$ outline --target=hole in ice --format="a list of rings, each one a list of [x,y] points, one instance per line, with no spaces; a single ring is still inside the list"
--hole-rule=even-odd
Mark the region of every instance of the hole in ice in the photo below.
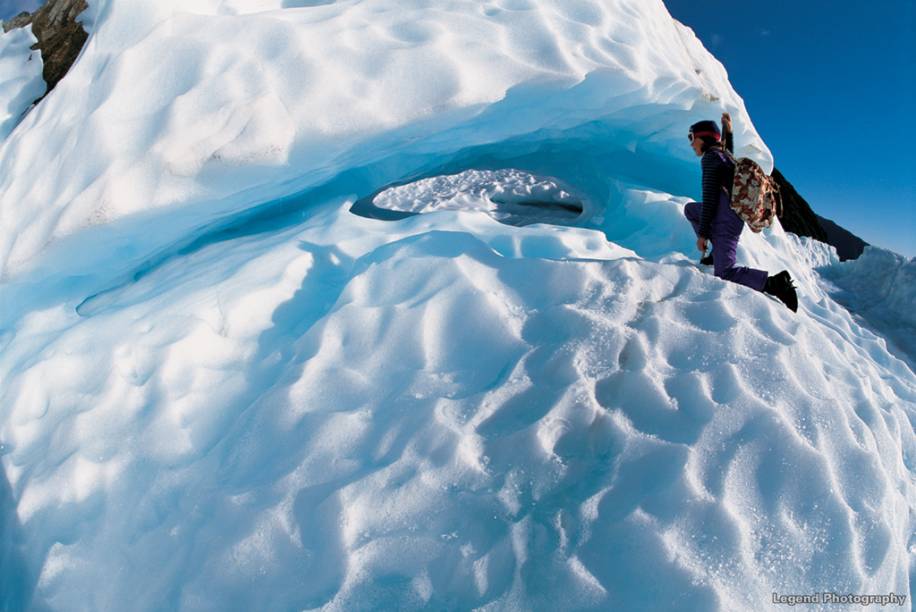
[[[483,211],[502,223],[513,225],[526,225],[536,223],[568,224],[578,218],[583,212],[583,202],[557,179],[536,175],[516,169],[495,170],[467,170],[457,174],[429,177],[405,184],[388,186],[370,196],[357,201],[350,211],[361,216],[385,220],[395,220],[418,214],[446,210]]]

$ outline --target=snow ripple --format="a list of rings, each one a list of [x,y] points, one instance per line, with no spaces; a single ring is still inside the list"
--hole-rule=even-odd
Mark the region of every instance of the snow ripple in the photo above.
[[[347,201],[323,211],[296,232],[215,244],[151,272],[89,319],[55,309],[28,317],[0,363],[14,384],[2,396],[10,411],[0,431],[27,549],[47,551],[35,592],[36,600],[61,605],[88,582],[96,585],[86,607],[290,607],[558,607],[697,610],[759,607],[772,591],[795,592],[823,584],[840,591],[906,590],[915,439],[910,419],[916,400],[916,380],[909,370],[875,358],[877,348],[841,308],[797,316],[758,294],[723,283],[688,264],[652,263],[589,237],[593,229],[511,228],[476,212],[439,211],[389,224],[353,216]],[[54,525],[70,525],[69,537],[44,540]],[[821,316],[845,332],[825,334]],[[59,330],[50,342],[40,340],[52,324]]]

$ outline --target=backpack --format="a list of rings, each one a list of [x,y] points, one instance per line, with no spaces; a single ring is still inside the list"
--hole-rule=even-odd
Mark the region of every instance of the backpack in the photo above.
[[[782,203],[779,185],[754,161],[745,157],[736,160],[729,152],[728,157],[734,167],[734,178],[731,193],[731,207],[746,224],[756,233],[771,225],[773,221],[782,211]],[[720,154],[725,162],[725,155]]]

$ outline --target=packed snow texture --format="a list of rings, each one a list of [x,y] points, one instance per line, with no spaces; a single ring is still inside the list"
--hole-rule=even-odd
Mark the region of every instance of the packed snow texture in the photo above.
[[[469,609],[759,610],[769,607],[773,592],[911,593],[914,558],[916,375],[832,297],[815,269],[838,263],[832,248],[773,229],[743,236],[737,255],[741,264],[792,272],[801,289],[798,315],[764,295],[716,278],[695,264],[694,237],[681,209],[699,190],[699,165],[683,138],[687,124],[730,110],[740,151],[772,165],[722,67],[656,0],[280,2],[276,0],[90,2],[91,39],[73,70],[0,148],[0,381],[0,609]],[[525,182],[567,192],[583,207],[576,220],[531,223],[501,224],[484,202]],[[393,222],[356,216],[352,205],[381,197],[420,213]],[[475,200],[439,197],[455,185],[487,186]]]
[[[511,169],[493,171],[470,170],[454,175],[434,177],[387,189],[373,199],[374,204],[384,208],[414,212],[429,212],[437,210],[491,210],[494,203],[530,201],[563,204],[576,204],[575,198],[554,180]]]
[[[548,177],[540,177],[513,168],[493,171],[468,170],[454,175],[437,176],[386,189],[372,199],[371,204],[379,209],[419,214],[439,210],[477,210],[484,211],[495,219],[512,224],[526,224],[542,222],[560,223],[576,219],[583,211],[583,203],[556,181]]]
[[[18,28],[5,33],[0,29],[0,143],[6,138],[19,122],[25,112],[33,102],[45,93],[46,85],[42,77],[42,68],[41,51],[30,49],[37,41],[30,27]]]

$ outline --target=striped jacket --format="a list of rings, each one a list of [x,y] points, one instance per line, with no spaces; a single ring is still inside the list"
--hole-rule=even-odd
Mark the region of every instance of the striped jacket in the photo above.
[[[718,145],[707,149],[702,158],[702,209],[700,223],[700,237],[711,238],[711,224],[716,215],[719,204],[721,190],[724,185],[730,200],[732,184],[734,177],[734,165],[723,161],[716,149],[722,150]],[[724,139],[725,147],[729,153],[733,152],[733,136],[731,132],[724,132]]]

